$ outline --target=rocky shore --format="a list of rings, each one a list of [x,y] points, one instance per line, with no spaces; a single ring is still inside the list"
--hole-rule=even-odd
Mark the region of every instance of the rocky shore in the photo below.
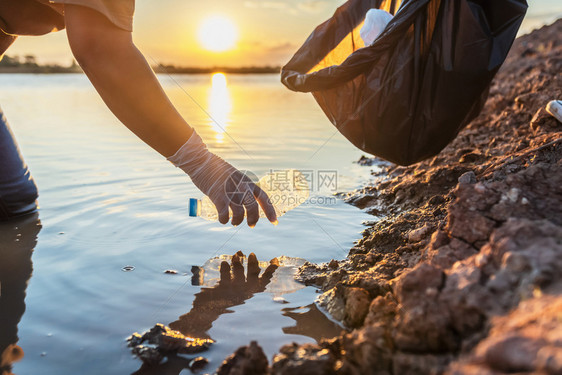
[[[548,101],[562,98],[562,19],[553,24],[517,39],[506,62],[494,80],[487,103],[483,111],[447,148],[434,158],[408,167],[387,164],[375,170],[371,186],[345,195],[344,199],[376,216],[344,260],[322,265],[306,264],[300,270],[300,280],[323,290],[319,304],[351,330],[345,335],[316,344],[284,346],[269,364],[256,343],[240,349],[225,361],[218,374],[488,374],[521,373],[562,374],[562,125],[543,110]],[[380,161],[364,158],[359,163],[380,165]]]

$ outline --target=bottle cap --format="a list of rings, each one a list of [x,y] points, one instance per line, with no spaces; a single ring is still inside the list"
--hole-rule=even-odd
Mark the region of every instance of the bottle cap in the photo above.
[[[189,201],[188,205],[189,211],[189,216],[191,217],[195,217],[199,216],[199,203],[198,199],[192,198],[190,198]]]

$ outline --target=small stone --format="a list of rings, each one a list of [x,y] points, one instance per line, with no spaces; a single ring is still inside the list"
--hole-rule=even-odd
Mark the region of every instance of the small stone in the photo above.
[[[432,234],[430,242],[432,250],[433,249],[437,249],[448,244],[450,242],[450,238],[448,236],[444,231],[440,230],[437,230]]]
[[[332,269],[336,269],[337,268],[339,264],[336,260],[333,259],[329,262],[328,267]]]
[[[178,271],[177,270],[169,269],[167,270],[165,270],[164,273],[167,274],[178,274]]]
[[[461,175],[458,179],[459,184],[475,184],[477,181],[475,173],[472,171],[468,171]]]
[[[408,241],[412,243],[416,243],[420,241],[428,235],[429,233],[433,228],[429,225],[425,225],[425,226],[416,229],[409,232],[408,235]]]
[[[208,363],[210,361],[204,357],[197,357],[195,358],[189,362],[189,366],[190,370],[195,372],[196,371],[200,370],[205,367]]]
[[[264,375],[268,374],[268,360],[262,348],[258,345],[256,341],[251,341],[249,346],[244,346],[239,348],[232,354],[225,359],[215,374],[219,375],[230,375],[245,374]]]
[[[519,196],[519,189],[515,188],[511,188],[507,194],[506,195],[509,200],[513,203],[515,203],[517,200]]]
[[[122,271],[127,272],[133,271],[135,268],[134,266],[128,265],[126,267],[125,265],[122,269]]]
[[[474,187],[475,190],[479,193],[484,193],[486,190],[486,188],[484,184],[480,183],[476,183]]]
[[[42,357],[45,357],[47,354],[47,352],[43,352],[39,355]]]

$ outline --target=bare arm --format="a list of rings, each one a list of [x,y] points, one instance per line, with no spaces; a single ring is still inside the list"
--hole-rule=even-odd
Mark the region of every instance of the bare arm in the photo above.
[[[177,111],[167,97],[146,60],[134,45],[131,33],[114,26],[105,16],[86,7],[74,5],[65,5],[65,19],[69,44],[78,62],[106,104],[119,120],[145,142],[187,173],[195,184],[204,194],[208,195],[217,208],[219,221],[224,224],[229,221],[229,208],[232,212],[232,224],[237,225],[242,222],[246,213],[248,225],[254,227],[259,219],[258,202],[272,223],[277,223],[275,210],[265,193],[248,179],[242,184],[237,180],[235,195],[229,187],[234,178],[240,178],[241,172],[208,150],[202,141],[193,131]]]
[[[69,44],[78,62],[106,104],[119,120],[147,144],[166,157],[173,155],[187,140],[193,131],[170,102],[146,60],[134,45],[131,33],[116,27],[100,13],[82,6],[65,5],[65,17]]]

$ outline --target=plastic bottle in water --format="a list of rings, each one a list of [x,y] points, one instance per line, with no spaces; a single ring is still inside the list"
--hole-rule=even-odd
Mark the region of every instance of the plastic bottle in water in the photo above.
[[[272,171],[260,179],[257,185],[268,195],[271,202],[274,207],[278,217],[282,216],[289,211],[304,203],[310,197],[310,187],[305,175],[298,170],[291,169],[287,170],[278,170]],[[218,221],[218,214],[216,208],[210,199],[206,196],[201,199],[190,198],[188,206],[189,210],[189,216],[194,217],[198,216],[210,221]],[[266,217],[260,206],[259,212],[262,219]]]

